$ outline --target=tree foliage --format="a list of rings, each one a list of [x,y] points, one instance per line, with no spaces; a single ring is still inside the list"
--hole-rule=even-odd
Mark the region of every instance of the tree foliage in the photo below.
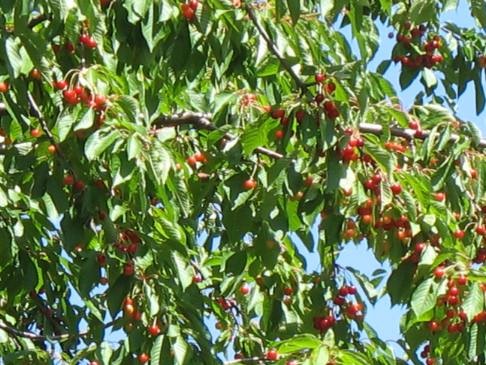
[[[440,21],[442,13],[457,8],[458,0],[333,0],[205,1],[147,0],[1,0],[0,5],[0,120],[2,138],[0,172],[0,353],[5,363],[178,364],[264,363],[269,364],[485,364],[486,219],[486,145],[475,125],[455,117],[456,101],[469,84],[475,88],[477,113],[485,108],[484,88],[486,8],[481,0],[466,3],[477,26],[467,29]],[[366,309],[384,295],[407,310],[401,321],[402,339],[393,348],[367,324]],[[370,278],[352,267],[340,267],[335,260],[345,246],[364,240],[378,261],[391,264],[391,274],[378,268]],[[392,63],[399,67],[401,88],[420,82],[423,86],[410,110],[401,107],[399,95],[385,75]],[[375,69],[369,65],[384,54],[379,45],[391,29],[397,44]],[[318,255],[320,272],[307,271],[309,251]],[[399,359],[394,352],[398,345],[405,354]],[[111,330],[121,334],[114,344]]]

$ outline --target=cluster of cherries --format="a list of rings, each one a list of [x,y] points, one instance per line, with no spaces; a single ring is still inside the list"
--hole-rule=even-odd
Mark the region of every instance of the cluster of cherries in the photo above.
[[[180,7],[182,14],[186,20],[191,21],[195,20],[196,13],[197,7],[198,9],[199,1],[197,0],[190,0],[186,3],[181,3]]]
[[[73,87],[68,89],[68,85],[67,81],[63,80],[53,81],[53,87],[58,90],[62,90],[64,100],[67,104],[72,106],[76,105],[81,102],[86,106],[94,109],[98,111],[102,111],[106,108],[107,100],[106,96],[100,94],[92,95],[90,91],[83,87],[79,85]]]
[[[404,46],[408,51],[404,54],[398,55],[393,58],[394,62],[399,62],[404,66],[411,68],[432,68],[437,64],[442,62],[444,58],[438,51],[442,42],[440,36],[436,35],[422,42],[422,38],[425,34],[426,30],[426,26],[422,25],[413,28],[411,23],[408,21],[403,24],[403,31],[395,36],[398,43]],[[418,48],[424,53],[419,53],[414,50]],[[393,37],[393,32],[389,36]],[[415,47],[415,48],[411,46],[412,43]]]
[[[84,32],[79,38],[80,43],[85,45],[88,48],[93,49],[97,47],[97,43],[95,39],[88,33]]]

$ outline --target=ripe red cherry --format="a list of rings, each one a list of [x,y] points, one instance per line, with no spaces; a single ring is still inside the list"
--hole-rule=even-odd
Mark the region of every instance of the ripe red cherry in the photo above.
[[[59,89],[57,90],[62,90],[66,88],[67,86],[67,82],[64,80],[60,80],[58,81],[54,81],[53,84],[54,88]]]
[[[415,253],[419,254],[422,253],[426,246],[425,243],[417,243],[415,247]]]
[[[148,330],[149,332],[152,336],[156,336],[160,334],[160,329],[158,325],[151,325],[153,326],[149,326]]]
[[[390,188],[393,194],[396,195],[400,194],[402,190],[401,186],[398,184],[394,184],[390,186]]]
[[[457,296],[459,293],[459,289],[457,287],[453,286],[454,287],[449,288],[448,294],[451,296]]]
[[[349,294],[349,290],[347,286],[344,286],[340,288],[338,292],[339,294],[339,296],[343,297]]]
[[[33,138],[37,138],[41,136],[42,135],[42,131],[40,129],[36,128],[30,131],[30,133]]]
[[[299,123],[302,122],[305,116],[305,111],[303,110],[299,110],[295,113],[295,117],[296,119]]]
[[[321,83],[325,81],[326,77],[323,73],[316,73],[315,75],[315,79],[316,83]]]
[[[97,47],[97,43],[95,39],[91,37],[90,37],[85,44],[87,48],[93,49]]]
[[[475,230],[478,235],[486,236],[484,235],[486,235],[486,227],[484,226],[480,226],[476,227],[476,230]]]
[[[250,179],[245,180],[243,184],[244,189],[249,190],[254,189],[256,187],[257,183],[254,179],[250,178]]]
[[[84,44],[85,44],[89,41],[90,37],[89,34],[85,33],[84,33],[79,37],[79,41]]]
[[[189,0],[188,4],[190,8],[194,11],[196,11],[198,6],[199,2],[198,0]]]
[[[275,138],[278,139],[282,139],[285,135],[284,131],[280,129],[276,131],[275,132]]]
[[[282,109],[273,109],[270,114],[273,119],[280,119],[284,117],[285,115],[285,111]]]
[[[459,239],[463,239],[465,235],[465,232],[463,230],[457,229],[459,230],[456,230],[453,234],[455,238]]]
[[[444,201],[445,197],[445,193],[441,192],[437,193],[434,194],[434,199],[439,202],[440,202]]]
[[[104,95],[96,94],[94,98],[95,109],[100,110],[104,109],[106,102],[106,98]]]
[[[313,185],[314,179],[310,174],[309,177],[308,175],[304,181],[304,185],[308,187],[311,187]]]
[[[203,279],[200,273],[196,273],[193,277],[192,282],[198,284],[196,283],[200,283],[204,280]]]
[[[426,365],[434,365],[435,363],[435,359],[433,358],[427,358],[426,361]]]
[[[250,292],[250,288],[248,284],[246,283],[244,283],[240,288],[239,290],[242,295],[246,295]]]
[[[428,324],[429,330],[433,332],[435,332],[439,330],[440,328],[440,326],[438,322],[434,321],[430,321]]]
[[[40,71],[36,68],[35,68],[33,69],[32,69],[30,73],[30,77],[35,80],[40,80],[42,76]]]
[[[466,285],[468,283],[468,279],[467,276],[463,275],[460,275],[457,279],[458,286],[459,285],[463,286]]]
[[[297,360],[290,360],[286,362],[286,365],[298,365],[298,364]]]
[[[291,296],[294,292],[293,288],[291,287],[285,287],[283,290],[284,294],[288,296]]]
[[[267,351],[266,355],[266,359],[270,361],[276,361],[278,358],[278,353],[276,349],[271,349]]]
[[[145,353],[141,353],[143,354],[139,354],[138,359],[139,362],[143,364],[143,363],[147,363],[149,361],[150,357]]]
[[[79,180],[75,181],[73,186],[76,191],[83,191],[85,188],[85,184],[82,180]]]
[[[7,92],[9,88],[9,84],[6,82],[0,82],[0,93],[3,93]]]
[[[123,268],[123,274],[126,276],[131,276],[133,275],[135,271],[134,264],[131,262],[127,263],[126,263]]]
[[[434,274],[435,278],[439,279],[443,277],[445,275],[445,271],[444,267],[440,266],[439,266],[434,269]]]
[[[348,286],[347,289],[349,295],[355,295],[357,292],[357,288],[353,286]]]
[[[414,130],[418,130],[420,126],[417,120],[410,120],[408,124],[409,128]]]
[[[98,365],[100,364],[96,361],[92,361],[88,364],[91,365]]]
[[[341,305],[345,304],[345,298],[341,296],[338,296],[334,298],[333,302],[337,305]]]
[[[103,254],[98,254],[97,257],[98,264],[101,266],[105,266],[106,264],[106,256]]]
[[[74,177],[71,175],[66,175],[63,180],[63,184],[66,185],[72,185],[74,182]]]
[[[77,95],[75,90],[71,89],[67,90],[65,90],[63,91],[63,95],[64,99],[68,104],[73,105],[77,104],[79,100],[78,99],[78,95]]]

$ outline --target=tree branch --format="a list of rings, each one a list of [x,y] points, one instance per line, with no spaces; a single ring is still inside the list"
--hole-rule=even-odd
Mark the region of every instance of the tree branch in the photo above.
[[[0,322],[0,328],[10,334],[17,337],[27,338],[33,341],[62,341],[67,340],[78,337],[83,337],[89,334],[89,329],[73,334],[70,333],[66,334],[55,335],[51,336],[41,335],[31,332],[23,331],[16,329],[8,325],[1,321]],[[114,325],[115,321],[111,321],[105,324],[105,329]]]
[[[259,357],[253,357],[249,358],[244,358],[227,361],[222,364],[225,365],[234,365],[242,363],[257,362],[261,362],[265,360],[265,358]]]
[[[162,116],[158,118],[152,123],[155,127],[160,128],[172,126],[189,125],[196,127],[196,129],[200,129],[213,131],[218,129],[211,122],[212,115],[207,113],[187,112],[183,112],[168,116]],[[263,154],[275,159],[279,159],[285,157],[281,154],[263,147],[257,147],[255,151]],[[222,136],[226,140],[234,140],[236,137],[226,133]]]
[[[52,17],[51,16],[50,14],[41,14],[37,16],[29,21],[28,26],[29,28],[33,28],[37,25],[41,23],[46,20],[48,20]]]
[[[274,43],[270,37],[260,24],[255,14],[251,5],[247,4],[245,7],[246,10],[250,19],[256,28],[258,32],[265,41],[271,53],[278,59],[281,64],[290,75],[293,79],[297,85],[303,92],[307,91],[307,86],[300,78],[295,72],[292,67],[279,51]]]

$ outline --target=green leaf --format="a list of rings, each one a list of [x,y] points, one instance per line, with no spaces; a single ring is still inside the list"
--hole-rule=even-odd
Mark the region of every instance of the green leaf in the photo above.
[[[121,137],[119,130],[110,130],[107,132],[104,130],[98,130],[90,136],[86,142],[85,147],[85,154],[88,160],[93,160],[100,156],[105,150]]]
[[[341,360],[343,365],[368,365],[372,363],[368,357],[361,353],[359,353],[347,350],[346,350],[339,352],[339,357]]]
[[[171,256],[174,266],[176,270],[177,276],[181,285],[184,290],[191,285],[192,281],[193,274],[193,270],[186,262],[185,258],[181,256],[180,252],[173,251]]]
[[[321,345],[321,341],[313,335],[309,334],[299,335],[295,336],[290,339],[281,342],[276,346],[279,353],[284,354],[288,354],[298,352],[307,349],[313,350],[317,348],[317,347]]]
[[[162,335],[158,335],[160,336],[157,336],[152,346],[152,348],[150,354],[150,364],[156,365],[160,365],[161,363],[161,355],[163,342],[166,336]]]
[[[433,71],[432,70],[428,68],[424,68],[422,72],[422,76],[426,87],[430,89],[436,86],[438,82]]]
[[[308,365],[314,365],[327,364],[329,359],[329,351],[327,346],[326,345],[322,345],[316,348],[315,348],[311,355],[310,364]]]
[[[95,114],[93,109],[89,108],[78,123],[77,124],[74,129],[75,131],[80,130],[87,129],[93,126]]]
[[[433,20],[436,16],[435,5],[436,7],[436,0],[414,0],[410,9],[410,19],[413,23],[417,24],[424,23],[430,20]]]
[[[189,347],[188,345],[182,336],[178,336],[175,341],[172,347],[174,353],[174,357],[177,365],[183,365],[186,363],[188,352]]]
[[[469,322],[479,313],[483,310],[485,302],[484,295],[480,287],[479,283],[473,282],[469,287],[469,293],[465,294],[465,299],[462,307],[467,315]]]
[[[301,10],[300,7],[300,0],[287,0],[287,5],[289,9],[292,21],[294,25],[298,22],[300,15]]]
[[[437,298],[437,292],[438,286],[432,277],[425,280],[417,287],[412,296],[411,303],[411,307],[416,316],[420,317],[429,310],[433,309],[436,304]]]
[[[75,123],[75,119],[73,115],[69,112],[66,110],[61,113],[61,114],[56,123],[56,127],[58,132],[59,141],[61,142],[65,140],[69,134],[74,123]]]
[[[150,156],[150,162],[157,182],[161,185],[165,184],[172,166],[172,158],[165,146],[157,140],[151,145]]]

